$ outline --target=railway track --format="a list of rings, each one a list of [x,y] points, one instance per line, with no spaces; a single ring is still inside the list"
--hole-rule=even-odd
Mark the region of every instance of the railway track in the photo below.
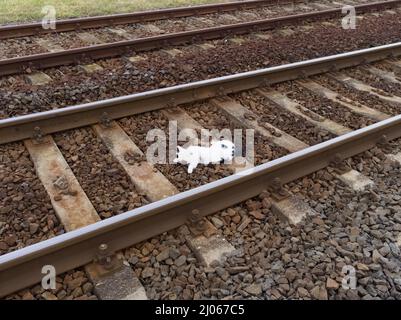
[[[3,42],[3,50],[13,52],[10,57],[0,60],[0,76],[10,75],[18,73],[30,72],[41,69],[83,62],[88,63],[101,59],[122,56],[131,56],[135,53],[164,48],[191,43],[200,43],[229,36],[241,35],[259,32],[285,26],[289,26],[306,21],[316,21],[341,17],[343,9],[336,2],[333,9],[326,5],[328,9],[309,12],[269,18],[263,18],[263,12],[256,16],[249,23],[249,15],[241,19],[233,17],[235,22],[222,25],[218,23],[214,26],[201,28],[197,27],[188,29],[186,22],[184,28],[177,28],[175,23],[171,32],[167,32],[154,25],[142,27],[142,37],[131,36],[124,30],[119,31],[107,29],[105,32],[109,41],[104,42],[98,39],[96,35],[88,33],[82,33],[78,34],[79,41],[75,35],[68,41],[58,36],[53,39],[37,39],[31,42],[33,48],[27,47],[25,40],[21,40],[20,45],[16,39],[11,42]],[[359,4],[354,6],[358,13],[363,13],[397,7],[401,3],[397,0],[389,1]],[[60,43],[67,43],[67,48],[60,47]],[[293,12],[297,12],[297,6],[301,5],[296,3]],[[120,41],[115,42],[116,37],[120,37]],[[24,56],[24,51],[32,52]],[[23,52],[16,56],[15,52]]]
[[[8,241],[0,240],[3,253],[0,257],[0,295],[4,296],[41,281],[41,267],[51,262],[59,274],[86,264],[85,271],[94,284],[96,294],[101,298],[146,298],[146,291],[129,264],[116,254],[121,250],[186,224],[191,232],[181,236],[186,245],[208,270],[230,253],[236,256],[228,269],[233,274],[247,272],[247,268],[234,265],[242,242],[232,244],[234,235],[220,231],[220,222],[235,219],[237,234],[256,224],[274,220],[276,212],[287,221],[286,229],[296,228],[309,219],[322,219],[313,200],[299,198],[299,185],[310,185],[316,190],[314,179],[327,180],[320,175],[304,180],[300,178],[322,171],[342,183],[335,183],[337,197],[345,190],[354,197],[372,196],[375,180],[383,177],[360,166],[359,157],[369,150],[371,156],[361,162],[373,167],[381,160],[386,163],[389,171],[401,162],[397,140],[401,135],[399,109],[401,105],[400,68],[401,43],[383,46],[235,75],[172,87],[94,103],[8,119],[0,120],[0,140],[4,153],[2,159],[3,177],[10,160],[18,162],[19,157],[32,158],[31,168],[35,167],[36,179],[44,185],[33,189],[48,195],[41,197],[53,207],[43,221],[53,221],[52,215],[59,221],[58,237],[48,228],[48,235],[41,233],[40,238],[51,238],[12,252],[14,245],[24,246],[21,240]],[[182,166],[153,164],[143,161],[147,146],[145,139],[147,129],[156,128],[166,131],[168,121],[177,121],[178,129],[227,128],[253,129],[255,133],[255,167],[247,169],[243,162],[226,167],[221,166],[202,168],[193,176],[188,176]],[[140,280],[147,285],[155,269],[148,265],[152,259],[146,259],[155,246],[150,242],[143,251],[127,250],[132,255],[140,256]],[[189,253],[156,250],[157,261],[162,263],[170,258],[178,269],[195,260],[185,258]],[[103,185],[114,192],[108,197],[121,204],[112,210],[96,196]],[[297,297],[327,298],[327,290],[319,287],[308,293],[297,289]],[[261,284],[246,286],[246,294],[261,296]],[[392,263],[383,251],[374,254],[375,263]],[[370,255],[363,258],[352,256],[364,273],[371,269],[364,264]],[[396,250],[396,228],[385,238],[391,240],[391,250]],[[116,292],[114,284],[124,278],[127,287]],[[25,184],[24,192],[30,194],[28,184],[19,176],[16,185]],[[224,210],[218,217],[212,216],[211,223],[203,217]],[[399,290],[393,282],[391,297],[397,297]],[[127,184],[116,191],[116,181],[122,181]],[[100,174],[107,182],[89,178]],[[121,196],[129,191],[132,202]],[[338,244],[340,254],[350,253]],[[282,295],[282,291],[272,291],[271,296]],[[106,165],[101,165],[100,157],[106,157]],[[336,281],[332,279],[329,290],[334,289]],[[232,208],[243,207],[240,215]],[[88,173],[88,166],[96,171]],[[5,208],[10,208],[9,197]],[[369,288],[369,297],[375,296]],[[336,298],[335,291],[328,292]]]
[[[247,1],[213,4],[174,8],[123,14],[119,14],[71,19],[61,20],[57,21],[57,29],[43,29],[41,23],[33,23],[10,25],[0,26],[0,39],[6,39],[30,36],[41,34],[72,31],[120,25],[140,23],[177,18],[183,18],[193,16],[209,15],[216,13],[225,13],[240,10],[259,9],[268,6],[293,4],[302,1],[284,0],[253,0]]]

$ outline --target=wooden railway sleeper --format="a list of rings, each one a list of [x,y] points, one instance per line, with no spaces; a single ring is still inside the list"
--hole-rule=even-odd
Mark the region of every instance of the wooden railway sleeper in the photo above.
[[[299,105],[296,106],[299,111],[305,115],[309,117],[313,120],[319,122],[324,122],[324,118],[321,116],[308,109],[304,108],[303,108]]]
[[[390,93],[380,89],[376,88],[372,89],[372,91],[383,96],[389,97],[393,97],[394,95]]]
[[[70,196],[75,197],[79,194],[78,193],[77,191],[72,189],[70,184],[68,180],[65,176],[58,176],[53,182],[53,186],[54,186],[58,193],[54,198],[55,201],[60,201],[62,200],[62,196]]]
[[[129,150],[125,152],[124,157],[124,161],[128,163],[129,165],[133,165],[138,164],[136,165],[141,165],[142,162],[146,160],[144,156],[138,153],[135,153],[131,150]]]
[[[345,103],[352,104],[352,105],[357,107],[359,108],[363,108],[364,106],[358,101],[354,101],[346,97],[339,95],[335,98],[338,100]]]
[[[269,125],[269,119],[266,117],[260,117],[262,118],[258,119],[258,124],[265,129],[270,132],[270,134],[274,136],[275,137],[281,137],[282,135],[282,134],[273,128]]]

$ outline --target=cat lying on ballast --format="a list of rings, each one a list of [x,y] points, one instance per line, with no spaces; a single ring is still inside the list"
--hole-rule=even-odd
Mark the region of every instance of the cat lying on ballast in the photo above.
[[[174,163],[188,164],[188,173],[192,173],[195,168],[200,164],[207,165],[211,163],[215,164],[229,161],[233,161],[232,160],[234,156],[235,146],[231,141],[227,140],[223,140],[219,141],[212,141],[210,147],[191,146],[186,149],[182,147],[178,146],[177,158],[174,159]]]

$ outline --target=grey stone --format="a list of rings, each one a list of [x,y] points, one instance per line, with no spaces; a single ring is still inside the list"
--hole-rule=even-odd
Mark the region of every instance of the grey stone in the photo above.
[[[171,259],[175,259],[179,257],[181,255],[180,251],[175,248],[171,248],[169,251],[169,255]]]
[[[374,249],[376,250],[373,250],[372,257],[373,262],[376,263],[379,261],[382,256],[381,255],[378,250]]]
[[[248,217],[245,217],[241,223],[238,227],[237,230],[238,232],[242,232],[248,225],[251,221]]]
[[[154,269],[150,267],[147,267],[143,269],[142,272],[142,278],[148,278],[152,277],[154,273]]]
[[[278,261],[272,264],[274,265],[271,266],[271,270],[274,272],[279,272],[283,270],[283,263],[280,261]]]
[[[301,298],[308,297],[309,295],[308,289],[307,291],[306,289],[302,287],[298,287],[297,292],[299,297]]]
[[[160,253],[156,256],[156,260],[159,262],[163,261],[168,259],[170,255],[170,250],[171,249],[167,248],[165,249]]]
[[[243,282],[246,283],[251,283],[253,280],[253,276],[251,275],[253,274],[247,273],[243,279]]]
[[[211,219],[213,224],[214,224],[215,227],[219,229],[223,227],[224,225],[224,224],[221,220],[216,217],[212,217]]]
[[[28,74],[25,76],[27,80],[30,84],[39,86],[47,84],[52,80],[48,75],[42,72],[35,72],[37,73]]]
[[[243,290],[250,294],[256,296],[257,296],[261,295],[262,291],[262,288],[260,284],[253,284],[247,287]]]
[[[320,300],[327,300],[328,298],[327,290],[324,287],[316,286],[311,290],[311,294],[313,298]]]
[[[88,293],[92,292],[93,288],[93,287],[92,283],[88,282],[86,283],[82,286],[83,291],[85,294]]]
[[[231,274],[235,274],[247,271],[249,270],[249,267],[247,266],[237,266],[233,267],[229,267],[228,269],[228,272]]]
[[[178,267],[183,266],[181,265],[185,264],[186,260],[186,257],[183,255],[182,255],[174,261],[174,264]]]
[[[31,234],[35,234],[37,232],[39,228],[39,224],[35,223],[30,223],[29,228],[29,230]]]
[[[137,256],[133,256],[128,260],[130,264],[135,265],[137,264],[139,260]]]
[[[381,255],[383,256],[387,256],[390,252],[390,247],[387,245],[384,246],[378,250]]]
[[[41,296],[46,300],[58,300],[58,298],[53,294],[47,291],[45,291]]]

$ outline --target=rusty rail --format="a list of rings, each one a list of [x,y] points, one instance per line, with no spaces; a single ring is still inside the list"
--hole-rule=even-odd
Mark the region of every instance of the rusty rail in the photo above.
[[[240,1],[225,3],[203,5],[187,7],[172,8],[131,13],[118,14],[99,16],[79,18],[59,20],[56,23],[56,29],[44,29],[40,22],[22,24],[18,25],[10,25],[0,26],[0,40],[12,38],[52,33],[56,33],[77,30],[81,30],[126,24],[141,23],[166,19],[187,17],[197,15],[202,15],[248,9],[253,9],[265,6],[296,3],[306,1],[304,0],[252,0],[250,1]]]
[[[337,17],[342,15],[342,8],[338,8],[310,13],[294,15],[276,18],[209,28],[144,38],[98,45],[67,50],[59,52],[46,53],[14,58],[4,60],[0,60],[0,76],[23,72],[28,68],[33,69],[40,69],[92,60],[107,58],[123,55],[133,52],[147,51],[163,47],[216,39],[223,37],[270,29],[281,26],[290,25],[298,22]],[[378,2],[360,5],[355,7],[357,13],[367,12],[387,8],[398,6],[401,4],[401,0],[391,0],[393,1]]]

